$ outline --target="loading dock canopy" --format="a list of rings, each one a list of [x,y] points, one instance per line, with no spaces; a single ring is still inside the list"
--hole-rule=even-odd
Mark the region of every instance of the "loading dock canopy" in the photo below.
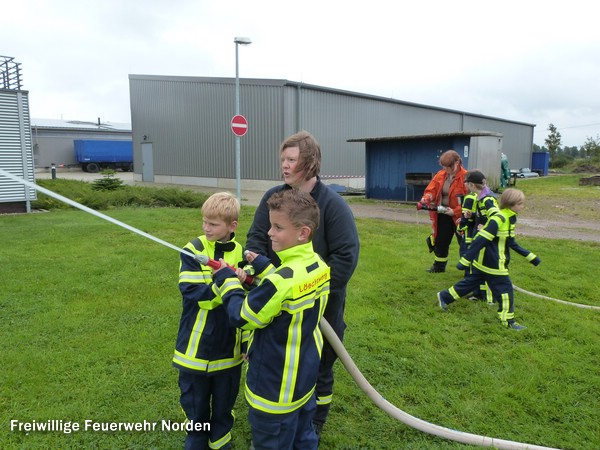
[[[391,137],[380,137],[356,139],[349,139],[348,142],[365,142],[365,194],[367,198],[386,200],[414,200],[420,198],[434,173],[440,170],[439,157],[446,150],[455,149],[462,159],[462,163],[465,168],[475,167],[486,173],[490,187],[495,186],[499,180],[503,135],[496,132],[477,130],[427,134],[403,135]]]
[[[477,130],[478,131],[468,131],[454,132],[413,135],[405,135],[384,137],[358,138],[348,139],[347,142],[374,142],[379,141],[402,140],[414,140],[436,138],[470,137],[484,136],[503,137],[501,133]]]

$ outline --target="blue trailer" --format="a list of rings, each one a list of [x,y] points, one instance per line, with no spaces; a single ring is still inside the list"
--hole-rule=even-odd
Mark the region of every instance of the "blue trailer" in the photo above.
[[[80,163],[83,171],[95,173],[105,169],[111,169],[115,170],[120,169],[124,171],[133,171],[133,150],[132,141],[128,140],[74,140],[75,159]]]

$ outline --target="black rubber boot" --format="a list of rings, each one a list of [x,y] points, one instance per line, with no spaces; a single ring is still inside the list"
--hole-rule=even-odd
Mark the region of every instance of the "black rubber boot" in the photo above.
[[[427,272],[432,273],[441,273],[445,272],[446,264],[445,262],[438,262],[436,261],[428,270],[427,268]]]

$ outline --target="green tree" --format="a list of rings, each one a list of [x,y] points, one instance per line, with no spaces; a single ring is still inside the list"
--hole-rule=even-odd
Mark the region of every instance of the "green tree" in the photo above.
[[[545,143],[547,147],[550,154],[550,161],[553,161],[561,145],[561,135],[553,124],[549,124],[548,129],[549,133],[547,138],[545,139]]]
[[[578,158],[580,154],[580,151],[577,146],[574,146],[570,147],[566,146],[561,150],[565,153],[564,154],[572,158]]]
[[[600,137],[599,136],[595,139],[591,138],[593,137],[588,137],[582,148],[584,155],[592,159],[600,159]]]

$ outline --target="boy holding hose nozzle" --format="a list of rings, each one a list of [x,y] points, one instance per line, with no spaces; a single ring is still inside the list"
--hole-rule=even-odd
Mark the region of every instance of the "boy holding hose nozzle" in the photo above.
[[[232,267],[238,267],[243,260],[242,246],[234,239],[240,210],[239,201],[230,193],[222,192],[211,195],[202,206],[202,229],[205,234],[194,239],[185,246],[181,256],[179,276],[179,288],[182,295],[182,314],[172,363],[179,371],[180,402],[187,419],[194,424],[210,423],[210,429],[192,427],[186,438],[185,449],[229,448],[234,420],[232,412],[238,393],[243,359],[242,332],[230,324],[220,296],[212,279],[212,270],[208,263],[223,260]],[[235,271],[241,279],[246,279],[240,268]]]

